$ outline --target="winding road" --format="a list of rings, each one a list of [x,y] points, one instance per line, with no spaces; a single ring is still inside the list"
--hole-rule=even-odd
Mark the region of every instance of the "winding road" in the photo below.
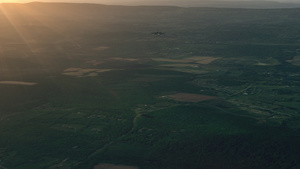
[[[136,126],[136,124],[137,118],[141,116],[141,114],[137,113],[136,114],[136,115],[132,121],[132,127],[128,132],[124,134],[112,141],[106,144],[98,149],[91,153],[88,157],[89,158],[102,151],[106,148],[108,147],[117,141],[126,136],[132,132]]]

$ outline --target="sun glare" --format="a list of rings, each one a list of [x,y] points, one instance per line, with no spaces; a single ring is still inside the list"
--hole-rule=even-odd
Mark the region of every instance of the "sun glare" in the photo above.
[[[0,3],[22,3],[31,2],[29,0],[0,0]]]
[[[45,17],[37,15],[38,11],[35,9],[30,7],[25,4],[6,4],[1,1],[3,3],[0,7],[0,11],[5,19],[7,26],[11,28],[12,32],[15,32],[13,36],[17,38],[10,37],[15,40],[6,43],[6,45],[19,46],[24,46],[21,48],[15,47],[13,50],[17,53],[19,57],[25,57],[31,56],[36,62],[40,64],[40,66],[46,69],[47,62],[41,57],[37,55],[37,51],[41,48],[41,40],[38,35],[41,29],[46,29],[50,32],[54,32],[60,34],[54,30],[53,25],[46,21]],[[24,0],[10,0],[4,2],[24,2]]]

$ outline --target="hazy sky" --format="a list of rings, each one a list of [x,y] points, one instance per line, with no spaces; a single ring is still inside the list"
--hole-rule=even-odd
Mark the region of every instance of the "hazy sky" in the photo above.
[[[148,2],[153,4],[153,3],[157,2],[161,3],[166,1],[172,3],[172,1],[176,1],[178,2],[180,0],[0,0],[0,2],[19,2],[23,3],[35,1],[44,2],[73,2],[88,3],[92,3],[111,4],[123,4],[130,3],[128,4],[137,3],[143,3]],[[198,2],[207,1],[205,2],[214,1],[256,1],[256,2],[260,1],[264,2],[265,1],[269,1],[284,2],[291,3],[289,2],[299,3],[300,1],[300,0],[181,0],[181,3],[186,2],[188,2],[187,3],[192,1],[194,2]]]

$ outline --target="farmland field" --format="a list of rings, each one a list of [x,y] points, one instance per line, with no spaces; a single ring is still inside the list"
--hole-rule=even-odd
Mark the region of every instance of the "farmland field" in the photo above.
[[[300,69],[299,65],[300,39],[300,9],[232,9],[210,8],[150,7],[111,6],[88,4],[48,3],[30,3],[26,4],[0,4],[0,169],[70,169],[215,169],[296,169],[300,167]],[[165,33],[160,35],[153,33],[159,30]]]

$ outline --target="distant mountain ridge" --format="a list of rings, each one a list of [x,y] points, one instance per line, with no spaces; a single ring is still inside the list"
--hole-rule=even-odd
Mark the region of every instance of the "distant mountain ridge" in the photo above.
[[[187,2],[179,1],[175,0],[177,1],[170,1],[162,2],[161,5],[168,5],[169,3],[175,5],[175,6],[188,7],[208,7],[227,8],[256,8],[261,9],[280,8],[298,8],[300,7],[300,3],[284,3],[272,1],[201,1],[203,2],[195,1],[191,1]]]
[[[202,1],[190,0],[192,1],[180,0],[135,0],[119,1],[103,0],[100,2],[97,0],[84,0],[86,1],[78,0],[40,0],[40,2],[60,2],[81,3],[93,3],[97,4],[114,5],[138,6],[169,6],[190,7],[205,7],[226,8],[240,8],[261,9],[265,9],[286,8],[300,8],[300,3],[288,2],[266,1],[231,1],[233,0],[225,1],[212,1],[206,0]]]

